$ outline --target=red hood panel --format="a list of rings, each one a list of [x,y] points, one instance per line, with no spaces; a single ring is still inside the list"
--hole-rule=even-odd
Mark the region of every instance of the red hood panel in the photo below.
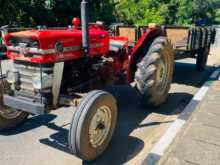
[[[25,57],[24,59],[24,55],[20,54],[10,51],[8,51],[8,57],[19,60],[22,60],[35,62],[40,62],[45,63],[50,62],[54,62],[73,59],[79,58],[83,55],[82,52],[82,34],[81,30],[73,29],[71,30],[67,29],[65,30],[33,30],[17,32],[13,33],[9,33],[5,38],[8,47],[10,45],[8,41],[11,37],[20,38],[30,38],[34,40],[38,40],[40,44],[40,49],[46,52],[48,50],[55,49],[55,44],[58,42],[62,43],[62,44],[64,48],[73,47],[79,47],[79,49],[78,50],[74,50],[61,53],[49,54],[42,55],[38,58],[42,59],[37,61],[35,57],[33,61],[31,57]],[[108,54],[109,48],[109,36],[108,32],[101,29],[93,29],[93,28],[89,30],[90,35],[89,40],[90,38],[90,55],[93,56],[101,56],[107,54]],[[48,57],[53,55],[53,58]],[[49,61],[46,60],[49,59],[53,59]],[[44,62],[44,58],[45,56],[45,60]]]
[[[18,37],[33,38],[37,39],[52,38],[59,38],[70,37],[81,36],[81,31],[79,30],[71,30],[73,31],[69,30],[30,30],[28,31],[24,31],[12,33],[9,34],[9,36]]]

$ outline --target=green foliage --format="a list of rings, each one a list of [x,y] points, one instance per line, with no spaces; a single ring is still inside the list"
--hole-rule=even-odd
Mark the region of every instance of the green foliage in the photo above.
[[[219,16],[220,0],[156,0],[158,1],[152,0],[120,0],[116,7],[118,12],[118,17],[120,21],[127,21],[125,22],[141,25],[146,25],[147,23],[154,22],[160,24],[169,24],[188,25],[193,24],[202,19],[206,19],[209,20],[209,24],[219,23]]]
[[[103,21],[107,23],[110,23],[116,21],[116,18],[114,14],[115,14],[115,3],[111,0],[91,0],[91,1],[90,5],[91,3],[90,19],[92,22],[96,22],[98,20]]]
[[[199,20],[204,19],[208,20],[208,24],[215,24],[220,23],[220,0],[88,0],[90,3],[90,18],[91,22],[95,22],[97,20],[103,21],[109,24],[113,22],[123,22],[128,24],[145,25],[152,22],[159,24],[168,24],[191,25]],[[65,26],[71,23],[72,17],[80,17],[80,4],[81,0],[9,0],[0,0],[0,26],[5,24],[12,25],[29,27],[38,25],[57,26]]]
[[[220,22],[216,22],[215,18],[216,16],[216,12],[220,7],[220,0],[195,0],[197,1],[189,0],[181,0],[179,4],[177,15],[178,18],[177,21],[178,24],[193,24],[197,21],[202,19],[206,19],[208,20],[208,24],[220,23]]]
[[[220,10],[219,8],[216,12],[215,22],[216,22],[220,23]]]
[[[134,0],[122,0],[116,5],[118,20],[124,22],[124,21],[130,24],[145,25],[148,23],[153,22],[160,24],[162,24],[165,22],[165,18],[164,16],[166,13],[168,9],[166,5],[162,5],[160,8],[156,8],[158,7],[152,3],[154,1],[148,0],[138,0],[140,1]]]

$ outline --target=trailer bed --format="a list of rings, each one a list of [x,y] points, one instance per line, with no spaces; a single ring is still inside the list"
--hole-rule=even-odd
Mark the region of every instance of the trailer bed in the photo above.
[[[186,51],[194,51],[205,47],[210,46],[210,44],[214,43],[215,33],[215,29],[211,27],[197,27],[177,26],[163,26],[159,27],[158,25],[158,28],[160,28],[164,31],[164,35],[166,35],[168,39],[172,44],[174,50],[179,52]],[[114,31],[114,35],[127,37],[130,44],[133,45],[142,37],[149,27],[150,26],[120,26],[122,25],[115,27]]]

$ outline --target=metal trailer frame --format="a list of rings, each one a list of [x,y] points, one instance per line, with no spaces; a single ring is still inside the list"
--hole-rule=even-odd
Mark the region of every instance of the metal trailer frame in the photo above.
[[[210,48],[210,46],[215,40],[215,29],[211,27],[203,27],[173,26],[163,26],[161,27],[157,26],[157,28],[161,28],[165,36],[167,36],[169,41],[171,41],[167,33],[167,30],[175,30],[173,31],[181,30],[185,30],[187,33],[185,40],[186,41],[177,41],[173,44],[173,48],[175,51],[175,59],[180,59],[184,58],[191,57],[195,58],[197,53],[203,48],[208,47]],[[128,33],[127,35],[124,31],[126,37],[131,38],[133,38],[132,43],[130,43],[132,46],[136,44],[140,38],[144,35],[149,27],[150,26],[140,26],[124,25],[120,25],[115,27],[113,35],[118,36],[124,36],[120,34],[121,29],[126,30],[127,28]],[[130,34],[129,35],[129,30],[130,30],[133,29],[134,33]]]

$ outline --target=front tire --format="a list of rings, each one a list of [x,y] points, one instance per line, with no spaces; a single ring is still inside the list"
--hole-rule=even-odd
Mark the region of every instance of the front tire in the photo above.
[[[164,103],[168,96],[168,94],[171,84],[173,76],[174,60],[174,52],[171,44],[167,41],[166,37],[157,37],[152,43],[147,53],[143,58],[140,63],[137,64],[137,70],[135,74],[135,81],[136,87],[141,96],[141,100],[143,104],[148,106],[155,107],[156,107]]]
[[[71,126],[69,132],[69,147],[73,154],[82,159],[87,161],[91,161],[95,159],[103,153],[109,144],[116,126],[117,118],[117,107],[116,102],[113,96],[106,92],[98,90],[90,92],[83,98],[74,115],[72,121]]]
[[[11,129],[20,125],[25,122],[28,117],[29,114],[25,112],[20,111],[12,109],[11,109],[8,107],[4,106],[3,101],[3,96],[5,92],[9,89],[9,84],[4,80],[0,80],[0,129]]]

